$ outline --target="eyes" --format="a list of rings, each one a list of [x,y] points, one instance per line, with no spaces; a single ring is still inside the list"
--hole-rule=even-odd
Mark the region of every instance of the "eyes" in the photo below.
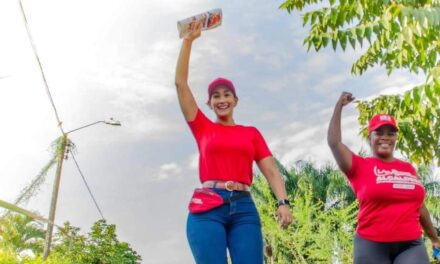
[[[222,96],[226,98],[232,97],[233,96],[232,92],[228,91],[225,92],[221,94],[220,92],[214,92],[212,96],[212,98],[216,99],[220,99]]]

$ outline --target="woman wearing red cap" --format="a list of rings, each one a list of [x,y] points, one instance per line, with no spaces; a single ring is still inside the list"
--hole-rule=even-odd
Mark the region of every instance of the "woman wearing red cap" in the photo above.
[[[341,142],[341,116],[342,108],[354,100],[351,93],[343,92],[336,105],[328,130],[328,143],[340,169],[345,173],[359,202],[358,224],[354,241],[354,264],[361,264],[429,264],[429,259],[422,238],[422,227],[434,247],[440,247],[440,241],[430,219],[429,213],[424,204],[425,190],[418,177],[415,169],[410,163],[396,159],[393,155],[394,148],[396,143],[398,128],[392,116],[383,114],[375,115],[369,122],[369,131],[368,140],[373,156],[364,158],[355,154]]]
[[[249,192],[252,181],[252,165],[255,160],[257,165],[270,184],[278,202],[277,216],[281,226],[285,228],[292,222],[284,182],[277,169],[270,151],[267,146],[265,140],[256,128],[236,124],[233,118],[233,111],[238,101],[235,88],[232,82],[223,78],[216,79],[208,86],[208,105],[213,110],[217,117],[215,122],[208,119],[198,107],[188,84],[188,73],[190,53],[193,41],[201,35],[201,24],[198,24],[195,30],[185,35],[183,41],[177,64],[175,80],[179,102],[183,113],[197,142],[199,153],[199,174],[203,187],[208,187],[224,198],[233,198],[240,194],[240,199],[203,213],[189,213],[187,223],[187,237],[194,257],[197,264],[227,264],[227,248],[233,264],[256,264],[263,263],[263,244],[260,219],[254,203]]]

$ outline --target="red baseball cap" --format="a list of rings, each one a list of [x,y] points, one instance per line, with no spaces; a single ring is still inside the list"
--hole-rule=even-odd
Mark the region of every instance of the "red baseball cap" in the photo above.
[[[208,87],[208,91],[209,99],[210,99],[215,89],[219,86],[224,86],[227,88],[236,96],[236,91],[232,81],[228,80],[229,79],[219,77],[219,78],[214,79],[209,85]]]
[[[392,115],[384,114],[377,114],[371,118],[369,122],[368,131],[371,132],[377,129],[382,126],[386,125],[390,125],[391,126],[397,131],[398,131],[398,126],[397,128],[396,122],[393,116]]]

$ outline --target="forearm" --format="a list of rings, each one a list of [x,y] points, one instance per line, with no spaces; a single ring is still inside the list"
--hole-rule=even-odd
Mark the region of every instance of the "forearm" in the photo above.
[[[287,194],[284,181],[282,177],[279,173],[278,171],[273,171],[265,175],[268,182],[271,187],[271,188],[277,199],[278,200],[287,199]]]
[[[426,235],[427,236],[428,236],[430,240],[434,242],[434,241],[439,242],[439,238],[430,218],[429,212],[425,206],[424,204],[420,210],[420,222]]]
[[[189,64],[191,50],[192,44],[192,40],[190,40],[184,39],[182,42],[182,46],[179,55],[177,64],[176,69],[175,83],[177,87],[188,84],[188,80]]]
[[[335,107],[331,120],[329,125],[327,138],[328,144],[332,149],[342,142],[341,130],[341,122],[342,104],[338,102]]]
[[[175,85],[176,83],[177,94],[180,106],[186,120],[191,122],[195,118],[198,108],[196,102],[188,84],[188,80],[189,64],[192,42],[192,40],[184,39],[182,45],[180,52],[176,68]]]

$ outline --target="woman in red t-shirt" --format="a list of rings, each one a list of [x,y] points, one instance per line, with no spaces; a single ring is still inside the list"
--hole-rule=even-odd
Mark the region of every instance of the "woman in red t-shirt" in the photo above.
[[[201,35],[201,23],[198,23],[193,31],[184,36],[176,70],[176,85],[179,102],[185,118],[189,125],[198,145],[199,153],[199,174],[203,187],[209,187],[224,198],[233,197],[240,194],[240,199],[203,213],[189,213],[187,223],[187,238],[197,264],[225,264],[227,260],[227,247],[233,263],[263,264],[263,244],[260,219],[254,203],[249,194],[250,186],[252,182],[252,165],[255,160],[259,168],[270,184],[278,201],[277,215],[281,226],[285,228],[290,224],[292,220],[283,179],[277,169],[270,151],[263,137],[256,128],[236,124],[233,118],[233,111],[238,101],[235,88],[232,82],[223,78],[216,79],[208,86],[208,105],[215,113],[217,118],[214,123],[204,115],[198,107],[188,84],[188,73],[190,53],[193,41]]]
[[[429,259],[424,244],[421,238],[423,229],[435,247],[440,247],[440,241],[430,219],[429,213],[424,204],[425,190],[418,177],[415,169],[410,163],[396,159],[393,155],[398,129],[394,119],[391,115],[381,114],[376,115],[370,120],[368,140],[373,156],[364,158],[355,154],[341,142],[341,109],[355,99],[351,93],[343,92],[336,105],[328,130],[328,143],[339,167],[346,175],[357,198],[359,203],[358,224],[354,241],[354,264],[392,264],[429,264]]]

